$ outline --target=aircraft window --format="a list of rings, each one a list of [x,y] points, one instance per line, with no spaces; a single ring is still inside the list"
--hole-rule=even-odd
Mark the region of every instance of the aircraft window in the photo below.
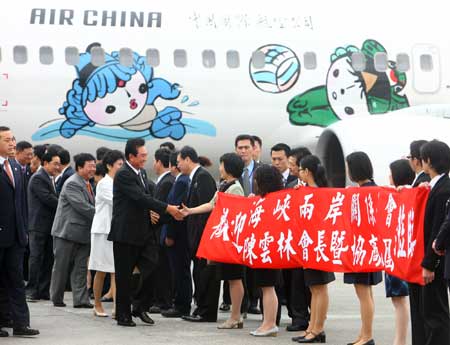
[[[433,60],[432,55],[428,54],[423,54],[421,55],[420,56],[420,66],[422,70],[428,72],[433,70]]]
[[[357,71],[363,71],[365,68],[366,63],[364,54],[359,52],[356,52],[351,55],[351,61],[352,65],[356,72]]]
[[[252,59],[251,57],[252,64],[254,68],[259,69],[264,68],[265,64],[265,56],[264,52],[258,50],[252,53]]]
[[[15,63],[18,64],[26,64],[27,62],[28,57],[27,54],[27,48],[24,46],[15,46],[13,49],[13,58]]]
[[[53,64],[54,60],[53,51],[52,47],[48,46],[42,46],[41,48],[40,46],[39,55],[40,63],[45,65],[49,65]]]
[[[306,69],[312,69],[310,70],[316,69],[317,65],[317,61],[316,54],[313,52],[305,52],[304,55],[304,64]]]
[[[404,53],[401,53],[397,55],[397,60],[396,58],[397,64],[397,70],[401,72],[405,72],[409,70],[410,68],[410,59],[408,54]]]
[[[205,50],[202,52],[202,56],[203,66],[206,68],[214,68],[216,64],[215,52],[212,50]]]
[[[227,66],[230,68],[238,68],[240,65],[239,52],[235,50],[229,50],[228,52],[227,50],[226,56]]]
[[[176,67],[186,67],[187,63],[187,55],[186,50],[182,49],[178,49],[174,51],[174,63]]]
[[[119,60],[120,64],[124,66],[131,67],[133,64],[133,53],[131,49],[129,48],[121,48],[119,52]]]
[[[155,67],[159,66],[160,62],[160,55],[158,50],[156,49],[149,49],[146,51],[146,55],[147,63],[152,66]]]
[[[383,72],[387,70],[388,64],[388,58],[386,53],[384,52],[379,52],[375,54],[374,59],[375,70],[379,72]]]
[[[91,63],[95,66],[102,66],[105,62],[105,53],[103,48],[98,46],[96,46],[91,49]]]
[[[69,65],[73,66],[78,64],[80,59],[79,54],[78,48],[74,47],[66,47],[65,50],[65,61],[67,65]]]

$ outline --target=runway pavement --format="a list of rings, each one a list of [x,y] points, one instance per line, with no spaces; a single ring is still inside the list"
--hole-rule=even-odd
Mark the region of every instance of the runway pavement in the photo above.
[[[132,328],[118,327],[112,318],[98,318],[93,316],[92,310],[82,310],[72,308],[71,293],[66,293],[67,308],[55,308],[50,301],[43,301],[29,304],[31,315],[31,327],[39,329],[41,333],[39,337],[31,339],[10,337],[0,339],[0,345],[18,344],[23,345],[31,344],[36,345],[96,345],[187,344],[235,345],[246,344],[295,344],[290,339],[297,334],[285,331],[285,327],[290,321],[284,307],[280,330],[277,338],[255,338],[249,335],[250,331],[258,327],[261,317],[257,315],[249,315],[242,330],[218,330],[216,323],[192,323],[177,319],[168,319],[152,313],[156,325],[150,326],[142,323],[139,319],[135,319],[138,327]],[[342,275],[337,273],[337,280],[329,285],[330,299],[330,308],[326,324],[327,344],[343,345],[355,339],[360,327],[359,306],[353,287],[342,283]],[[374,326],[374,338],[377,345],[385,345],[392,344],[394,333],[394,317],[393,308],[390,300],[385,298],[384,283],[374,288],[376,311]],[[219,323],[227,318],[228,313],[219,312]],[[106,310],[109,314],[113,303],[105,303]],[[408,335],[408,344],[412,343]]]

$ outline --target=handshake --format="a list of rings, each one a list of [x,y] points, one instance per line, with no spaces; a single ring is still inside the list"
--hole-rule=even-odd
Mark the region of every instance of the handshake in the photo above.
[[[186,217],[190,214],[190,209],[188,208],[183,204],[182,203],[182,208],[177,207],[179,206],[172,205],[168,205],[166,209],[166,212],[170,214],[173,218],[179,221],[183,220]],[[159,222],[160,216],[157,212],[150,210],[150,216],[152,224],[155,224]]]

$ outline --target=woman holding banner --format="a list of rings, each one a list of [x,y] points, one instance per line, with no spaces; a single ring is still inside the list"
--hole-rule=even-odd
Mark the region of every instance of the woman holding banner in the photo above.
[[[225,280],[229,282],[231,299],[231,314],[229,319],[217,327],[220,329],[234,329],[243,328],[243,321],[240,314],[244,291],[243,281],[244,275],[244,266],[241,265],[221,263],[218,270],[220,280]],[[244,166],[242,159],[236,153],[226,153],[220,157],[220,174],[223,181],[218,191],[243,196],[245,192],[238,180],[242,174]],[[210,202],[193,208],[189,208],[184,205],[182,212],[185,217],[189,215],[207,213],[212,211],[215,205],[217,198],[217,192]]]
[[[348,344],[352,345],[375,345],[372,334],[372,330],[374,315],[374,302],[372,289],[372,285],[378,285],[382,280],[382,272],[365,272],[363,273],[344,273],[344,283],[354,285],[356,293],[360,303],[360,311],[362,323],[360,333],[356,341]],[[373,180],[373,168],[370,159],[366,153],[359,151],[350,154],[346,157],[347,169],[349,179],[360,187],[367,187],[376,186]]]
[[[312,269],[304,269],[305,285],[308,286],[311,292],[311,315],[308,328],[299,336],[292,338],[292,340],[301,343],[322,343],[326,342],[326,335],[324,331],[324,326],[327,315],[329,300],[328,289],[327,285],[335,279],[335,273]],[[318,157],[309,154],[300,161],[299,174],[300,179],[309,187],[327,187],[328,183],[325,174],[325,170]]]

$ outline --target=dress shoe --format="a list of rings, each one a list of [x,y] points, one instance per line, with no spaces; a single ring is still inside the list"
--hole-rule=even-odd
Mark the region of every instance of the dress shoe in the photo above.
[[[308,333],[314,336],[311,338],[307,338],[307,336],[297,340],[296,342],[301,343],[325,343],[326,341],[326,335],[324,331],[321,332],[317,334],[313,332],[310,332]]]
[[[229,319],[217,327],[219,329],[242,329],[243,327],[243,320],[241,319],[237,321],[235,320]]]
[[[250,332],[251,335],[257,337],[273,337],[277,336],[279,330],[277,326],[274,327],[266,331],[259,331],[258,329],[254,331]]]
[[[149,313],[153,314],[157,314],[161,313],[161,308],[157,306],[153,306],[149,308]]]
[[[49,301],[50,300],[50,296],[46,295],[44,296],[40,296],[41,301],[42,300]]]
[[[56,307],[66,307],[66,304],[63,302],[55,302],[52,304]]]
[[[0,337],[8,337],[9,335],[9,333],[7,331],[0,329]]]
[[[129,327],[135,327],[136,325],[137,324],[130,319],[123,319],[121,320],[117,320],[117,324],[120,326]]]
[[[141,312],[133,311],[132,315],[135,317],[139,317],[142,321],[142,322],[153,325],[155,323],[153,319],[146,313],[148,312]]]
[[[13,322],[12,320],[8,320],[2,319],[4,320],[0,320],[0,328],[13,328]]]
[[[172,318],[180,318],[183,316],[187,316],[190,314],[188,313],[183,313],[180,311],[174,308],[171,308],[171,309],[161,312],[161,314],[163,317]]]
[[[32,303],[38,302],[39,301],[39,297],[34,295],[27,295],[26,297],[26,301]]]
[[[16,336],[29,337],[39,335],[40,333],[38,330],[29,328],[30,327],[26,326],[24,327],[14,328],[13,331],[13,335]]]
[[[294,332],[305,331],[308,327],[307,325],[295,324],[291,324],[286,327],[286,331],[290,332]]]
[[[104,312],[98,312],[94,306],[93,312],[96,317],[106,317],[109,315]]]
[[[225,303],[222,303],[219,308],[220,311],[224,311],[225,312],[230,311],[230,305]]]
[[[92,309],[94,306],[90,303],[84,303],[86,304],[74,305],[74,308],[81,309]]]
[[[364,345],[375,345],[375,343],[373,339],[370,339],[370,340],[363,344]],[[346,344],[348,345],[353,345],[357,343],[358,342],[353,342],[351,343]]]
[[[250,307],[247,312],[249,313],[247,314],[252,314],[259,315],[261,314],[261,310],[257,307]]]
[[[217,321],[208,320],[205,318],[201,316],[197,315],[185,315],[187,316],[182,316],[182,319],[186,321],[193,322],[215,322]]]
[[[292,341],[297,342],[302,339],[305,338],[308,333],[309,332],[304,331],[303,333],[305,334],[291,338]]]
[[[113,302],[113,298],[103,297],[102,296],[101,302],[104,303],[108,303]]]

